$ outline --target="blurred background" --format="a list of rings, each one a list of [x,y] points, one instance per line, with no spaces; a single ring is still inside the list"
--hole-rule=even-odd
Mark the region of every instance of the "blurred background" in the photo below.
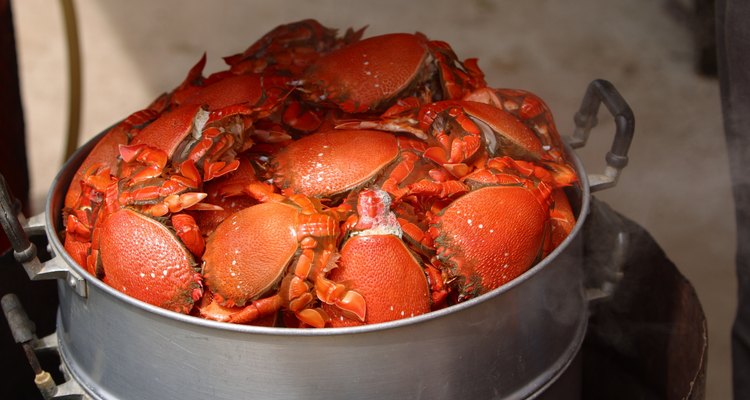
[[[224,68],[221,57],[241,52],[266,32],[281,24],[311,17],[339,30],[368,26],[365,36],[394,32],[424,32],[428,37],[449,42],[461,59],[477,57],[490,86],[527,89],[547,100],[562,135],[572,134],[573,116],[590,81],[599,78],[610,80],[632,107],[637,125],[628,163],[617,186],[594,195],[648,230],[697,291],[709,322],[707,399],[731,398],[729,332],[736,305],[734,210],[722,124],[717,78],[699,73],[699,47],[693,2],[676,0],[579,0],[575,1],[529,0],[521,2],[483,0],[445,1],[251,1],[99,0],[75,2],[80,32],[83,73],[81,144],[125,116],[146,106],[161,93],[176,87],[205,51],[208,56],[207,74]],[[68,81],[63,19],[59,3],[46,0],[13,1],[13,7],[31,181],[32,212],[41,212],[49,186],[64,160]],[[604,111],[586,147],[578,151],[589,172],[601,173],[615,126]]]

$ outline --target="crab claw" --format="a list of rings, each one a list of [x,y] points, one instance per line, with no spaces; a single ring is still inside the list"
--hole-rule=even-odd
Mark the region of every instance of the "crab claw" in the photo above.
[[[183,242],[188,249],[197,257],[201,257],[205,248],[205,242],[198,227],[194,218],[187,214],[180,213],[172,215],[171,221],[177,235]]]
[[[194,206],[204,199],[207,195],[206,193],[196,192],[190,192],[188,193],[167,195],[162,202],[144,208],[142,211],[146,214],[157,217],[163,216],[169,213],[175,213]]]
[[[365,321],[366,313],[366,302],[364,297],[357,292],[349,289],[346,285],[334,283],[330,281],[323,283],[319,279],[316,283],[317,295],[323,303],[334,305],[339,309],[349,316],[355,318],[360,321]]]

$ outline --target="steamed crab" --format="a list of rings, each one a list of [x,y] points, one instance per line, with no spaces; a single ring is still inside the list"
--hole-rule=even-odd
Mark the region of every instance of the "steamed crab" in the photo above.
[[[565,156],[549,109],[539,97],[525,91],[489,88],[476,59],[460,60],[446,42],[429,39],[421,33],[395,33],[362,39],[363,30],[348,29],[342,36],[311,19],[277,27],[241,53],[225,58],[229,68],[204,77],[205,54],[176,88],[108,130],[79,168],[65,197],[65,248],[79,264],[111,286],[139,300],[178,312],[224,322],[305,327],[344,326],[384,322],[418,315],[484,294],[515,279],[552,251],[569,234],[576,219],[563,190],[578,179]]]

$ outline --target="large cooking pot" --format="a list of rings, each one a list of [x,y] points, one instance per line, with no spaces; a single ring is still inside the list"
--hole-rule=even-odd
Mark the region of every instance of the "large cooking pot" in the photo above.
[[[581,231],[588,213],[591,191],[613,186],[626,162],[635,123],[630,108],[609,81],[598,80],[591,83],[576,118],[576,132],[565,148],[581,180],[568,194],[579,218],[570,236],[546,258],[515,280],[482,296],[445,309],[402,320],[359,327],[320,329],[290,329],[226,324],[175,313],[132,299],[85,272],[65,251],[59,234],[62,230],[61,209],[67,188],[79,165],[102,134],[78,150],[57,175],[50,190],[44,213],[22,223],[15,219],[10,200],[3,195],[3,225],[13,243],[15,255],[33,279],[58,279],[59,305],[56,336],[51,339],[58,346],[63,364],[72,380],[58,391],[57,396],[75,392],[96,399],[321,399],[344,398],[371,399],[468,399],[579,398],[578,354],[587,326],[588,306],[583,284]],[[584,145],[603,102],[615,118],[616,132],[604,175],[587,175],[573,148]],[[44,230],[53,258],[42,263],[25,235]]]

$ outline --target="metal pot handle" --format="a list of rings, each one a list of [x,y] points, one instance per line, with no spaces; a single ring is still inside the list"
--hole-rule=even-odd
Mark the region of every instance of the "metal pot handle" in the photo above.
[[[54,257],[42,263],[37,256],[37,246],[30,241],[28,235],[44,234],[44,213],[33,217],[27,222],[20,210],[20,204],[11,194],[4,176],[0,173],[0,224],[8,237],[14,252],[14,258],[22,264],[31,280],[52,279],[63,279],[73,288],[76,293],[86,298],[86,281],[60,261],[60,257]],[[35,374],[34,381],[44,399],[89,399],[79,384],[66,373],[66,382],[58,385],[47,371],[43,370],[37,358],[37,352],[52,351],[59,354],[56,335],[52,334],[43,338],[37,338],[34,324],[27,316],[17,297],[11,293],[2,297],[2,309],[15,340],[22,346]]]
[[[592,199],[592,206],[584,232],[587,244],[585,266],[585,283],[587,300],[592,304],[610,299],[623,275],[622,271],[630,245],[630,237],[621,218],[606,204]],[[601,103],[605,105],[615,120],[616,130],[611,148],[605,158],[607,165],[603,174],[588,174],[590,193],[612,187],[617,183],[621,171],[628,163],[628,151],[633,138],[635,121],[632,110],[610,81],[599,79],[591,82],[586,91],[579,110],[574,117],[576,127],[572,137],[567,139],[571,147],[580,148],[586,144],[591,130],[598,123],[597,116]]]
[[[44,234],[44,221],[45,217],[44,213],[32,217],[27,221],[22,214],[18,203],[12,195],[2,174],[0,174],[0,224],[8,237],[13,248],[15,259],[24,266],[25,271],[31,280],[60,279],[65,281],[73,288],[75,293],[83,297],[87,297],[87,287],[85,279],[70,268],[57,255],[45,262],[41,262],[37,256],[37,248],[28,238],[28,234]]]
[[[613,187],[617,183],[621,170],[629,163],[627,154],[634,134],[634,116],[629,106],[620,94],[609,81],[598,79],[590,83],[584,96],[580,109],[575,115],[574,119],[576,127],[572,137],[568,141],[571,147],[576,148],[582,147],[586,144],[591,130],[598,123],[597,116],[600,104],[605,105],[614,118],[616,126],[615,136],[610,150],[606,155],[607,166],[603,174],[589,174],[588,178],[591,192]]]
[[[90,399],[78,382],[72,378],[64,363],[60,365],[65,381],[57,384],[49,372],[43,369],[38,357],[38,353],[51,352],[59,355],[58,337],[55,333],[49,335],[42,338],[37,337],[35,323],[30,320],[17,296],[13,292],[3,296],[1,300],[2,310],[15,341],[22,347],[35,375],[34,382],[44,399],[86,400]]]
[[[20,213],[20,204],[11,194],[4,176],[0,173],[0,223],[8,238],[14,251],[14,258],[21,263],[27,262],[36,256],[36,246],[30,242],[22,227],[18,217]]]

